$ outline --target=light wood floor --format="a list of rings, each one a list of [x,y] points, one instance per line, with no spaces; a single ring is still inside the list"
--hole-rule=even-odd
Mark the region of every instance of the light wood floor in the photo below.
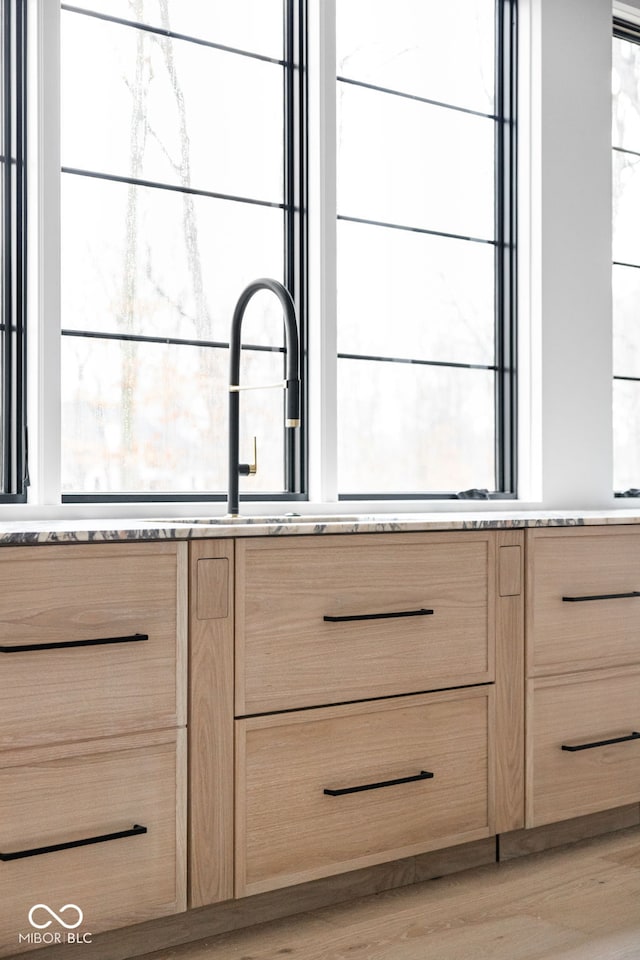
[[[482,867],[283,920],[275,921],[185,946],[148,954],[145,960],[640,960],[640,826],[612,834],[501,864]]]

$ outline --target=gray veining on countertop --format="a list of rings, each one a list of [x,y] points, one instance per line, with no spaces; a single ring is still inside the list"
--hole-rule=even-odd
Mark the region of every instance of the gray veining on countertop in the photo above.
[[[217,537],[276,536],[369,533],[390,533],[455,530],[502,529],[522,529],[530,527],[640,524],[640,512],[635,510],[592,511],[490,511],[474,513],[428,513],[296,516],[151,519],[36,520],[0,522],[0,545],[21,545],[140,541],[149,540],[182,540]]]

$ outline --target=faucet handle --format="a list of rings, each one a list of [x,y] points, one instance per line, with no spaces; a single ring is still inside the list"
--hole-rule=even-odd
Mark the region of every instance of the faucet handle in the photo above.
[[[257,472],[258,465],[257,450],[257,438],[255,435],[253,438],[253,462],[249,466],[249,474],[254,476]]]
[[[253,462],[249,464],[242,463],[238,465],[239,475],[244,476],[255,475],[257,472],[258,463],[257,458],[257,439],[254,435],[253,440]]]

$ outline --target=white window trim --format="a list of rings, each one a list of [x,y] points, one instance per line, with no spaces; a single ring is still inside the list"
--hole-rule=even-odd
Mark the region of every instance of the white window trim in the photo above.
[[[613,15],[624,19],[632,23],[640,25],[640,1],[637,5],[623,2],[613,2]]]
[[[29,459],[31,486],[28,492],[29,504],[58,507],[61,500],[60,475],[61,450],[60,381],[60,184],[60,12],[58,3],[45,0],[29,0],[28,12],[30,89],[28,107],[29,129],[28,180],[30,228],[29,271],[29,315],[27,319],[28,347],[28,420],[30,440]]]
[[[336,16],[336,0],[325,0],[325,3],[309,3],[309,46],[308,50],[309,90],[308,106],[309,148],[308,172],[309,182],[309,280],[308,291],[309,313],[309,502],[338,504],[337,464],[337,301],[336,296],[337,274],[336,125],[336,69],[335,46],[326,39],[335,34]]]
[[[610,146],[611,6],[609,0],[520,0],[521,67],[520,162],[520,297],[521,341],[529,356],[521,356],[521,376],[529,377],[527,394],[521,396],[523,438],[528,425],[529,495],[538,497],[542,508],[616,511],[634,505],[613,498],[611,262],[611,155]]]

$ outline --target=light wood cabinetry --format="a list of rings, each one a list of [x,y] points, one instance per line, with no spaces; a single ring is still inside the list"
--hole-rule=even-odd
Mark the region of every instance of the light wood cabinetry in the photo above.
[[[15,941],[36,902],[57,910],[75,902],[85,913],[82,929],[97,933],[164,916],[180,943],[179,920],[169,916],[191,906],[249,918],[254,909],[290,913],[307,897],[338,898],[354,879],[392,868],[407,883],[419,878],[423,856],[455,861],[466,848],[491,845],[494,834],[511,834],[516,848],[547,832],[637,806],[640,790],[640,529],[623,526],[411,533],[195,540],[189,544],[151,543],[13,548],[0,550],[0,890],[0,956],[11,956],[33,945]],[[187,599],[189,717],[186,729]]]
[[[34,548],[3,548],[0,552],[0,660],[3,682],[0,748],[6,748],[73,740],[184,725],[186,715],[184,673],[186,648],[183,625],[178,643],[178,603],[184,609],[175,544],[116,544],[112,545],[45,546]]]
[[[234,649],[233,585],[234,540],[193,541],[190,545],[189,692],[189,872],[188,906],[199,907],[233,898],[234,711],[233,705]]]
[[[534,827],[640,801],[640,533],[635,527],[550,528],[527,531],[528,569],[527,628],[527,751],[526,826]]]
[[[451,692],[286,713],[237,721],[237,750],[236,895],[255,893],[487,836],[495,832],[489,750],[493,686],[485,686]]]
[[[640,662],[640,532],[634,526],[620,527],[547,528],[528,531],[527,663],[529,676],[553,675],[573,672],[577,669],[591,669]]]
[[[494,677],[494,540],[486,535],[416,535],[357,537],[324,536],[316,543],[262,539],[238,543],[236,712],[241,715],[385,696],[454,685],[490,682]]]
[[[186,545],[147,543],[14,548],[0,550],[0,663],[3,667],[0,694],[0,900],[0,955],[12,955],[33,945],[24,935],[41,929],[29,922],[30,908],[41,903],[57,914],[67,904],[75,904],[85,915],[78,933],[94,933],[182,910],[186,908]],[[54,918],[50,924],[58,933],[66,931]]]
[[[0,941],[10,956],[19,950],[18,935],[35,929],[29,923],[29,912],[37,904],[45,904],[60,916],[60,909],[71,902],[82,910],[83,920],[79,933],[92,935],[113,927],[124,926],[184,909],[184,779],[186,775],[185,730],[85,742],[71,751],[51,748],[38,751],[12,751],[0,756],[0,858],[3,862],[0,877]],[[42,910],[35,923],[52,919]],[[72,910],[65,919],[75,922],[77,913]]]
[[[424,534],[396,534],[237,540],[235,547],[235,718],[235,894],[240,897],[483,837],[524,825],[523,710],[523,536],[519,531],[484,531]],[[229,641],[230,615],[217,599],[218,617],[209,621],[208,672]],[[201,810],[205,795],[197,775],[192,772],[192,804]],[[196,548],[191,563],[223,555]],[[227,748],[216,747],[218,764],[232,740],[226,731]],[[215,724],[210,706],[208,726],[212,735]],[[221,870],[210,863],[209,876]]]
[[[535,826],[631,803],[640,799],[640,665],[628,669],[588,672],[560,677],[541,678],[532,684],[532,727],[530,731],[531,773],[528,812],[529,825]]]
[[[83,931],[99,932],[347,872],[459,846],[482,843],[496,833],[524,826],[523,701],[523,534],[516,530],[476,530],[451,533],[219,539],[176,543],[97,544],[5,549],[0,552],[0,663],[5,667],[0,695],[0,895],[7,908],[0,923],[0,955],[13,955],[34,945],[15,942],[36,902],[56,912],[73,903],[84,911]]]

